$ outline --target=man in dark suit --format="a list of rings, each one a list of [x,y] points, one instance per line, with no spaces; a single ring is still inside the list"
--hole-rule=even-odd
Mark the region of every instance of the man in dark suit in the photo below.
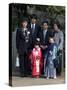
[[[43,73],[45,73],[45,66],[47,55],[47,48],[49,44],[49,40],[48,42],[50,36],[54,36],[53,35],[52,31],[48,30],[48,21],[46,20],[42,22],[42,28],[39,33],[38,37],[40,38],[42,51],[43,53],[43,58],[45,59],[43,63],[44,64],[43,67],[44,65],[43,69]]]
[[[29,30],[30,29],[32,41],[32,49],[35,41],[38,36],[39,32],[41,28],[40,27],[37,23],[37,17],[34,13],[31,17],[31,21],[29,25],[28,26]]]
[[[30,36],[30,32],[27,27],[28,23],[27,19],[25,18],[21,20],[21,28],[17,29],[16,38],[16,44],[17,50],[19,57],[20,68],[20,72],[22,77],[27,75],[28,73],[27,74],[28,70],[28,62],[27,55],[30,49],[30,44],[31,40],[29,39],[31,39]]]
[[[50,30],[48,30],[48,21],[46,20],[42,22],[42,28],[39,33],[38,36],[40,38],[41,44],[42,45],[44,46],[49,44],[48,39],[49,41],[49,36],[53,36],[53,32]],[[43,46],[43,48],[44,48],[44,47]]]

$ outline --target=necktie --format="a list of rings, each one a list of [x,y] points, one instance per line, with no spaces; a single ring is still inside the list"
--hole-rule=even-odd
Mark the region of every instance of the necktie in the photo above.
[[[34,33],[35,28],[33,23],[32,25],[32,33]]]
[[[34,29],[34,24],[32,24],[32,28],[34,31],[35,27]]]
[[[48,31],[44,30],[43,34],[44,32],[44,39],[45,41],[46,32]]]

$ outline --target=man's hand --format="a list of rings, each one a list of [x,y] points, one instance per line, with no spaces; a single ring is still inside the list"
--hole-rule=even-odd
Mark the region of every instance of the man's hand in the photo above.
[[[48,46],[47,45],[43,46],[45,45],[41,45],[39,46],[43,49],[46,49]]]

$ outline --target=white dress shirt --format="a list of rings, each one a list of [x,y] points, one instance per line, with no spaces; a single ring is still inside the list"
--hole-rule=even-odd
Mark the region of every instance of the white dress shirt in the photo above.
[[[43,30],[44,40],[45,38],[47,31],[48,30]]]
[[[32,24],[31,22],[31,27],[34,31],[35,28],[35,24]]]

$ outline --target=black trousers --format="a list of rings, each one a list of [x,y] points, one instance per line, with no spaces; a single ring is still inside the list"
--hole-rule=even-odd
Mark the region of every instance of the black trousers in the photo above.
[[[61,75],[62,67],[62,51],[59,50],[57,56],[58,54],[58,59],[59,63],[58,64],[58,68],[56,68],[57,75]]]
[[[27,53],[25,52],[21,55],[19,55],[19,61],[20,65],[19,69],[20,67],[20,72],[21,76],[27,75],[28,71],[28,66]]]

